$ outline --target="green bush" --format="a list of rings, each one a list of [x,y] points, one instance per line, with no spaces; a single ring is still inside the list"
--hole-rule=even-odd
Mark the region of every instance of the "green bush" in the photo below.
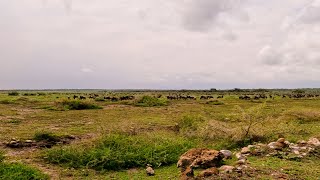
[[[167,100],[165,99],[159,98],[148,96],[144,96],[136,102],[137,107],[138,106],[147,107],[162,106],[166,106],[167,104]]]
[[[13,92],[9,92],[8,95],[11,96],[18,96],[20,94],[18,92],[14,91]]]
[[[77,110],[94,109],[101,109],[103,108],[95,104],[93,104],[87,101],[75,100],[62,100],[64,101],[60,101],[56,102],[56,105],[61,108],[65,110]]]
[[[116,170],[137,167],[145,167],[146,164],[151,164],[155,166],[168,165],[176,163],[180,155],[191,148],[196,144],[183,138],[170,138],[154,134],[149,134],[133,136],[121,134],[113,134],[105,137],[93,147],[82,148],[80,147],[66,147],[68,148],[58,147],[47,150],[43,158],[52,163],[66,166],[76,168],[84,167],[91,168],[98,170]]]

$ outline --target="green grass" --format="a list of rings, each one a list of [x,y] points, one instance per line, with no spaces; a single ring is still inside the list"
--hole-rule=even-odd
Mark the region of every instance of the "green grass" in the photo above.
[[[42,180],[49,179],[49,177],[40,172],[40,171],[22,164],[16,163],[0,163],[0,179],[9,180]]]
[[[156,167],[170,165],[176,163],[180,155],[189,149],[195,147],[196,143],[183,138],[171,138],[166,135],[156,134],[150,133],[152,134],[146,134],[133,136],[122,134],[109,134],[92,147],[78,147],[54,148],[47,151],[44,157],[48,162],[75,168],[86,167],[98,170],[115,170],[138,167],[145,167],[146,164],[151,164]]]
[[[38,170],[35,169],[22,164],[16,163],[9,163],[3,162],[5,158],[4,153],[5,152],[0,151],[0,179],[9,180],[42,180],[49,179],[49,177]]]
[[[166,106],[168,102],[167,101],[166,99],[159,98],[148,96],[143,96],[142,98],[137,101],[135,105],[137,106],[148,107],[162,106]]]

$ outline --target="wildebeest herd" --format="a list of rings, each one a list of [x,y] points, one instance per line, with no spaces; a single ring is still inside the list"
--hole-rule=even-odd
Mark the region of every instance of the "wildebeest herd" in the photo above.
[[[270,99],[275,99],[276,97],[281,98],[293,98],[297,99],[306,98],[316,98],[320,96],[320,95],[316,94],[268,94],[270,95],[262,94],[244,94],[242,95],[237,95],[239,99],[244,100],[249,100]],[[132,95],[118,96],[105,96],[97,94],[88,94],[87,96],[81,95],[73,95],[72,97],[68,96],[68,99],[72,99],[76,100],[77,99],[81,100],[92,99],[96,99],[98,98],[102,100],[111,101],[115,102],[118,101],[134,100],[136,97]],[[192,96],[190,95],[172,94],[164,97],[168,100],[198,100],[196,99],[204,100],[208,100],[216,98],[217,99],[221,99],[225,98],[225,94],[221,95],[215,95],[217,96],[210,95]],[[155,95],[152,97],[158,98],[162,98],[162,95]],[[226,94],[229,95],[231,94]]]

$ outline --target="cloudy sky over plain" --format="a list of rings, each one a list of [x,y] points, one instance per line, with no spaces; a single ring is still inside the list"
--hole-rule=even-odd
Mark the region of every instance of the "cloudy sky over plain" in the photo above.
[[[241,88],[281,88],[320,87],[320,0],[130,0],[0,0],[0,89],[96,88],[118,89],[123,88],[137,89],[146,88],[162,89]]]

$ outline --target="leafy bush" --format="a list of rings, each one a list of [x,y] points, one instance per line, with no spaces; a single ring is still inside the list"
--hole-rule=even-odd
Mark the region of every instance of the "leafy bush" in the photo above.
[[[51,163],[69,166],[74,168],[85,167],[92,168],[98,170],[116,170],[137,167],[145,167],[146,164],[151,164],[155,166],[168,165],[176,163],[180,155],[189,149],[195,146],[195,144],[183,138],[176,138],[178,137],[171,138],[165,137],[158,134],[148,134],[133,136],[121,134],[113,134],[105,137],[93,147],[82,148],[80,147],[55,148],[47,150],[44,158]]]
[[[11,96],[18,96],[20,94],[18,92],[14,91],[13,92],[9,92],[8,95]]]
[[[87,101],[73,100],[62,100],[64,101],[60,101],[56,102],[57,107],[59,108],[59,107],[65,110],[77,110],[94,109],[101,109],[103,108],[95,104],[93,104]]]
[[[143,96],[141,99],[136,102],[136,105],[139,106],[147,107],[162,106],[166,106],[167,104],[167,100],[165,99],[159,98],[148,96]]]

